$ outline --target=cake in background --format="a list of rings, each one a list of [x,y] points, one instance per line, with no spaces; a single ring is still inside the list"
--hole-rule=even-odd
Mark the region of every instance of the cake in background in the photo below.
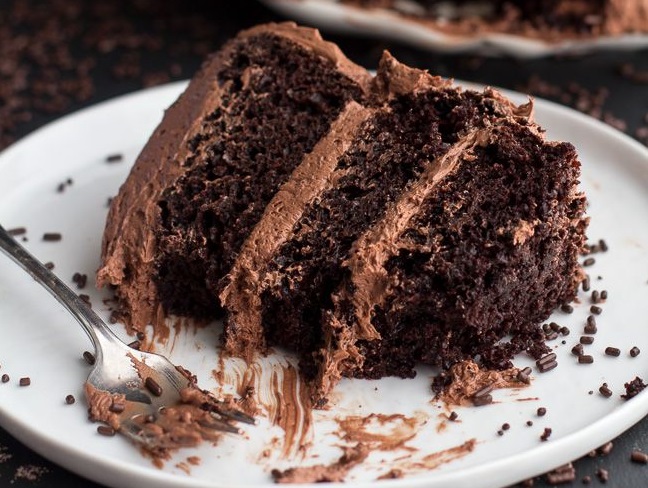
[[[152,135],[110,209],[104,235],[99,284],[114,285],[122,317],[133,331],[149,325],[164,330],[168,316],[176,315],[204,322],[224,318],[223,353],[250,359],[279,345],[297,353],[314,402],[321,406],[340,377],[412,376],[417,362],[447,368],[461,360],[473,359],[490,368],[506,368],[515,354],[525,351],[537,358],[548,350],[539,324],[557,307],[572,300],[583,275],[577,259],[585,244],[585,197],[578,189],[580,166],[572,144],[547,141],[534,120],[532,102],[518,107],[494,90],[466,91],[448,81],[402,64],[385,52],[375,76],[346,58],[336,45],[323,41],[317,31],[287,23],[263,25],[244,31],[208,59]]]
[[[648,33],[648,0],[451,0],[342,0],[340,2],[360,7],[390,9],[405,15],[424,19],[435,23],[435,27],[452,33],[469,34],[477,29],[557,40],[573,38],[604,36],[616,36],[631,33]]]

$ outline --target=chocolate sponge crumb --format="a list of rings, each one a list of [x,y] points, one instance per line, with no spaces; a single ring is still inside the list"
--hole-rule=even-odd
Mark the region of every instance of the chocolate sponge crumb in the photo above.
[[[625,400],[629,400],[637,395],[646,388],[646,385],[641,378],[637,376],[629,382],[624,384],[625,389],[626,393],[620,396]]]

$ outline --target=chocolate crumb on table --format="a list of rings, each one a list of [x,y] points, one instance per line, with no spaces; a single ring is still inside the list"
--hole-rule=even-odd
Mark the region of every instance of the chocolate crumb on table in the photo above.
[[[43,475],[49,472],[49,469],[46,467],[29,464],[18,466],[10,483],[13,484],[19,480],[24,480],[32,482],[36,482],[40,480]]]
[[[19,386],[29,386],[31,385],[31,381],[30,377],[23,377],[19,379]]]
[[[608,470],[601,468],[599,468],[596,473],[596,475],[600,481],[602,483],[606,483],[609,479],[609,474]]]
[[[546,474],[546,481],[552,485],[556,485],[570,483],[576,479],[576,471],[572,463],[569,463]]]
[[[630,458],[632,462],[639,464],[648,464],[648,455],[643,452],[639,450],[634,450],[631,454]]]
[[[597,451],[599,455],[600,456],[605,456],[609,455],[612,450],[614,446],[613,442],[610,441],[599,447]]]

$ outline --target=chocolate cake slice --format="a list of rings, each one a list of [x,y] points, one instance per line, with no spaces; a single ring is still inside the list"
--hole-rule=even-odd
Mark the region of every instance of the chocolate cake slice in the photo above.
[[[513,355],[523,350],[536,357],[546,351],[539,324],[555,307],[572,300],[582,273],[577,260],[585,239],[584,196],[577,189],[580,166],[574,148],[568,143],[547,142],[532,117],[532,102],[518,107],[494,90],[465,91],[440,78],[403,65],[385,52],[375,77],[346,59],[336,47],[322,40],[315,31],[290,24],[271,24],[243,32],[209,60],[169,112],[147,145],[110,211],[105,236],[100,282],[114,284],[128,324],[138,329],[150,323],[161,329],[170,314],[206,321],[224,315],[223,353],[250,359],[276,345],[296,352],[316,404],[321,405],[340,377],[413,376],[416,363],[446,367],[468,358],[490,367],[507,368]]]

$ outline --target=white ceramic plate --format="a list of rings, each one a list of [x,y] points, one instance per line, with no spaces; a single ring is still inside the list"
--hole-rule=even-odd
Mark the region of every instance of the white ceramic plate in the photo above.
[[[261,0],[267,5],[289,18],[321,28],[328,31],[392,39],[410,44],[420,48],[449,53],[458,52],[470,52],[488,55],[507,55],[522,58],[531,58],[563,53],[574,53],[587,52],[600,49],[636,49],[648,46],[648,35],[630,35],[549,42],[517,35],[483,32],[477,32],[473,35],[451,35],[440,31],[433,26],[385,9],[364,9],[340,3],[336,0]]]
[[[572,460],[621,433],[648,413],[648,391],[625,403],[620,397],[624,383],[639,375],[648,380],[648,204],[648,150],[622,134],[586,116],[548,102],[537,101],[537,117],[551,138],[571,141],[578,147],[583,164],[583,186],[590,197],[591,239],[606,238],[610,251],[596,256],[597,262],[591,269],[593,289],[609,291],[594,344],[587,348],[596,362],[579,366],[569,351],[578,340],[590,305],[584,294],[573,315],[557,312],[553,320],[572,329],[563,346],[556,340],[559,368],[537,377],[528,390],[497,390],[494,404],[479,408],[457,408],[461,422],[443,423],[441,405],[431,402],[430,370],[422,369],[414,380],[343,381],[336,390],[331,410],[314,412],[313,429],[298,431],[296,437],[310,441],[310,448],[300,452],[294,444],[284,444],[284,432],[265,415],[257,427],[247,429],[247,438],[229,437],[218,444],[180,452],[160,470],[122,438],[103,438],[87,420],[81,386],[89,370],[80,353],[91,346],[79,327],[51,297],[5,257],[0,256],[0,366],[13,380],[0,386],[0,424],[35,451],[77,473],[110,486],[207,487],[271,484],[270,468],[325,463],[337,458],[345,441],[334,434],[337,418],[401,413],[370,430],[407,438],[409,449],[375,450],[366,462],[350,471],[347,479],[349,487],[374,486],[376,478],[392,468],[404,469],[405,478],[383,482],[394,487],[488,486],[507,485]],[[54,261],[57,273],[69,282],[75,270],[92,275],[98,264],[107,197],[115,194],[137,154],[167,107],[185,87],[181,82],[128,95],[70,115],[30,135],[0,155],[0,221],[7,228],[26,226],[29,249],[43,261]],[[218,390],[217,327],[177,334],[161,350],[198,375],[201,385]],[[278,393],[267,386],[274,370],[279,385],[289,359],[279,354],[252,368],[263,377],[257,386],[269,413],[304,417],[292,387]],[[239,383],[245,370],[240,360],[224,363],[226,383]],[[475,438],[475,450],[464,457],[447,450]],[[107,315],[99,292],[87,286],[96,309]],[[41,235],[50,231],[62,232],[62,242],[42,242]],[[124,154],[124,162],[107,164],[104,157],[115,152]],[[605,346],[617,346],[623,353],[617,358],[604,356]],[[605,399],[597,391],[607,381],[615,396]],[[74,183],[62,193],[56,193],[57,184],[71,177]],[[548,442],[539,441],[545,426],[554,430]],[[18,387],[21,376],[31,376],[31,387]],[[627,352],[636,345],[644,352],[634,359]],[[506,421],[512,427],[501,437],[496,433]],[[548,414],[541,418],[534,413],[539,406],[547,407]],[[75,405],[65,405],[66,394],[76,395]],[[199,456],[200,465],[190,465],[188,456]],[[520,357],[515,363],[521,367],[532,363]],[[510,94],[518,103],[525,100],[521,95]]]

